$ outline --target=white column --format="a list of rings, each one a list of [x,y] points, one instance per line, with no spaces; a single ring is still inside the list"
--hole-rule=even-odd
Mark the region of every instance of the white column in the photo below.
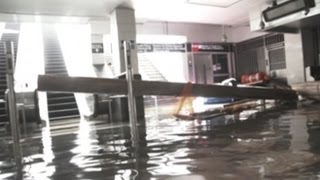
[[[301,33],[296,33],[298,34],[286,34],[284,35],[285,43],[286,65],[286,74],[288,81],[289,84],[299,83],[304,82],[306,81],[305,72],[304,58],[302,40]]]
[[[41,24],[33,23],[22,23],[20,30],[19,42],[18,46],[17,57],[15,73],[14,78],[15,76],[15,90],[18,92],[28,92],[34,91],[37,87],[37,83],[38,75],[45,73],[44,63],[44,59],[43,40],[42,33]],[[27,88],[25,84],[29,84]],[[25,68],[29,66],[31,68]],[[30,65],[31,65],[32,63],[32,69]]]
[[[116,75],[122,73],[126,71],[125,67],[125,63],[123,54],[122,45],[121,41],[134,41],[136,44],[136,32],[135,13],[133,9],[123,8],[118,7],[120,8],[117,8],[112,12],[110,16],[111,30],[112,43],[113,57],[113,61],[114,71]],[[138,70],[137,49],[135,48],[131,50],[131,57],[133,72],[133,74],[138,74]]]

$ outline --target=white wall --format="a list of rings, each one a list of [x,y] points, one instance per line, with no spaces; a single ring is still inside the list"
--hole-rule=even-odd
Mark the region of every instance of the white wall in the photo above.
[[[239,42],[243,41],[257,37],[267,34],[268,33],[262,32],[254,32],[250,31],[250,27],[248,26],[241,26],[239,27],[235,27],[231,28],[231,35],[229,35],[230,39],[232,39],[233,42]]]
[[[150,23],[138,24],[137,25],[137,30],[138,34],[151,34],[172,35],[177,35],[186,36],[188,41],[191,42],[220,42],[221,40],[223,31],[221,26],[211,25],[198,24],[184,23],[176,23],[156,22],[148,22]],[[226,31],[230,31],[229,30],[229,28],[226,28]],[[229,34],[228,32],[226,33]]]
[[[90,21],[91,29],[91,33],[94,34],[110,34],[110,21]]]
[[[158,35],[175,35],[186,36],[188,42],[221,42],[223,31],[221,25],[200,24],[190,23],[154,22],[146,22],[144,23],[137,23],[136,26],[137,34],[144,34],[149,35],[153,34]],[[226,27],[225,30],[228,37],[228,42],[237,42],[245,40],[265,34],[263,33],[257,33],[251,32],[249,27],[242,26],[240,27]],[[95,22],[90,22],[92,31],[92,34],[110,34],[110,23],[107,21],[93,21]]]
[[[223,31],[222,26],[218,25],[201,24],[183,23],[176,23],[154,22],[142,24],[137,24],[137,30],[138,34],[158,34],[179,35],[186,36],[189,43],[190,42],[221,42]],[[239,27],[225,27],[225,32],[228,37],[228,42],[238,42],[259,36],[263,35],[264,33],[251,32],[250,27],[244,26]]]

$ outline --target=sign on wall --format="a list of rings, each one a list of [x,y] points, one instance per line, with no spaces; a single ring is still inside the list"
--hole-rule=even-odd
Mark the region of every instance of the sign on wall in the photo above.
[[[188,43],[186,44],[137,44],[138,51],[139,53],[146,52],[233,52],[233,48],[232,44],[222,43]]]
[[[212,43],[187,43],[187,48],[188,52],[231,52],[233,51],[232,44]]]
[[[103,53],[104,53],[103,43],[92,43],[92,53],[96,54]]]
[[[186,44],[137,44],[138,50],[138,52],[171,52],[186,52]]]
[[[104,54],[104,50],[103,43],[92,43],[92,48],[93,64],[96,65],[100,65],[104,64],[104,59],[105,61]]]

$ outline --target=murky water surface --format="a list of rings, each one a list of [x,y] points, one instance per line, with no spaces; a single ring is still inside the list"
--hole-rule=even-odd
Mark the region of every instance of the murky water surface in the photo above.
[[[210,180],[217,179],[320,179],[320,104],[309,104],[294,108],[280,109],[254,115],[247,115],[245,121],[232,123],[232,118],[226,117],[204,121],[178,121],[174,119],[164,119],[160,120],[150,117],[146,122],[146,126],[139,126],[139,133],[135,133],[132,138],[130,129],[127,123],[111,123],[106,120],[93,121],[87,120],[73,120],[51,123],[50,128],[46,127],[36,131],[22,143],[24,160],[23,173],[23,179],[36,179],[43,180],[47,179],[60,180],[84,179],[89,180],[104,179],[134,179],[138,180],[149,179],[167,179],[171,180],[178,179]],[[2,135],[0,142],[0,179],[15,179],[16,173],[15,165],[13,166],[11,145],[5,142],[9,139],[5,131],[1,131]]]

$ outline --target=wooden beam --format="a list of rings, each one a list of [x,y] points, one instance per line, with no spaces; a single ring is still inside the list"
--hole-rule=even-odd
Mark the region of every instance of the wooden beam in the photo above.
[[[118,79],[95,78],[81,77],[51,76],[53,75],[40,75],[38,79],[38,90],[43,91],[77,92],[82,93],[97,93],[117,95],[127,94],[127,84],[126,80]],[[293,100],[297,99],[296,91],[290,90],[286,90],[257,87],[237,87],[214,85],[207,85],[193,84],[190,96],[215,97],[232,97],[237,98],[260,99],[282,99]],[[169,96],[180,96],[184,87],[188,84],[184,83],[158,82],[153,81],[145,81],[133,80],[134,96],[148,95]]]
[[[298,92],[298,94],[305,98],[315,100],[320,101],[320,83],[319,81],[316,81],[312,82],[307,82],[295,84],[292,85],[292,88]]]

